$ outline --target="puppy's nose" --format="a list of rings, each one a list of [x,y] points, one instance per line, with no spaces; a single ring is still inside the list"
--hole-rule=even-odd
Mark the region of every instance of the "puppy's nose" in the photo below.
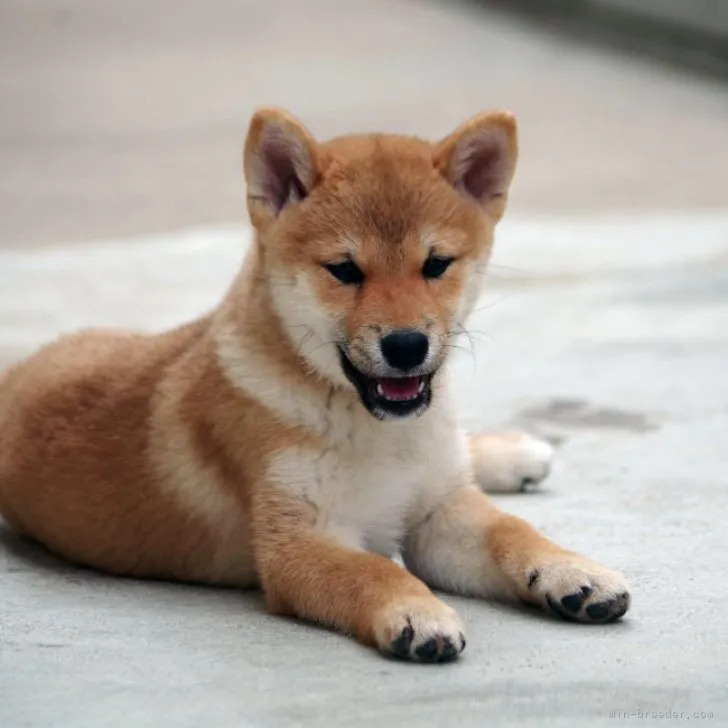
[[[426,359],[429,346],[429,341],[426,335],[414,330],[405,329],[395,331],[382,338],[380,342],[381,351],[387,363],[393,367],[405,371],[413,369],[421,365]]]

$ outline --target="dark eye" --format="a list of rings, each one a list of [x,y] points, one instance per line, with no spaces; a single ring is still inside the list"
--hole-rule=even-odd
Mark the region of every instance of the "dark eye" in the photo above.
[[[423,265],[422,273],[424,277],[429,279],[440,278],[446,271],[453,262],[453,258],[443,257],[442,256],[430,255]]]
[[[356,285],[361,284],[364,280],[364,274],[358,266],[352,261],[343,261],[343,262],[327,264],[325,267],[333,276],[343,284],[352,285]]]

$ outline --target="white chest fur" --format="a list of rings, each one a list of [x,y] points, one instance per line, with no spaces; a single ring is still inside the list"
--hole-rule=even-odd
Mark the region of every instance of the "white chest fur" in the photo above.
[[[408,524],[427,507],[428,502],[455,485],[467,467],[467,453],[464,439],[457,427],[454,416],[440,404],[417,419],[400,422],[378,422],[359,405],[353,407],[335,401],[328,404],[328,422],[323,435],[325,445],[318,453],[308,449],[289,449],[276,456],[270,463],[268,474],[271,482],[293,490],[317,508],[318,527],[350,546],[388,555],[395,553]]]
[[[318,526],[348,545],[390,555],[395,551],[409,523],[428,508],[430,502],[457,484],[469,467],[466,438],[459,428],[445,380],[437,382],[432,407],[421,417],[401,422],[378,422],[350,395],[314,394],[281,386],[275,360],[264,357],[255,346],[245,343],[229,328],[218,331],[218,354],[222,369],[231,382],[269,409],[285,422],[305,427],[319,438],[322,444],[317,452],[308,447],[288,448],[276,454],[268,464],[268,478],[271,483],[291,490],[315,506],[318,516]]]

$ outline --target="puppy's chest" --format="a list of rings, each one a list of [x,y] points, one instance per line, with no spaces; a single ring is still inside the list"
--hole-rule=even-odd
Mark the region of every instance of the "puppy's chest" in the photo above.
[[[344,423],[326,436],[321,452],[289,454],[277,462],[277,479],[292,488],[316,507],[318,518],[317,526],[349,545],[388,555],[396,551],[410,520],[416,517],[427,496],[446,486],[456,466],[443,451],[447,452],[447,444],[438,439],[437,428],[420,423],[390,424],[366,421],[362,423]]]
[[[392,447],[365,453],[333,450],[325,454],[316,464],[316,482],[311,484],[307,495],[317,504],[321,526],[334,532],[339,536],[369,550],[389,554],[395,551],[405,529],[405,523],[417,506],[419,493],[431,487],[423,460],[406,452],[397,453]]]

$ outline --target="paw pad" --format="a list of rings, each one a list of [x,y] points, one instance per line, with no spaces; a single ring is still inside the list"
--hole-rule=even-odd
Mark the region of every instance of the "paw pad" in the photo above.
[[[620,575],[585,559],[568,559],[563,561],[556,561],[530,569],[526,575],[527,590],[531,593],[527,601],[536,601],[549,608],[552,612],[565,619],[600,624],[611,622],[620,618],[629,610],[630,598],[626,582]]]
[[[465,647],[466,641],[462,631],[455,636],[444,634],[437,634],[426,639],[419,636],[409,619],[407,624],[390,644],[389,651],[395,657],[406,660],[412,660],[429,663],[440,663],[456,660]]]

